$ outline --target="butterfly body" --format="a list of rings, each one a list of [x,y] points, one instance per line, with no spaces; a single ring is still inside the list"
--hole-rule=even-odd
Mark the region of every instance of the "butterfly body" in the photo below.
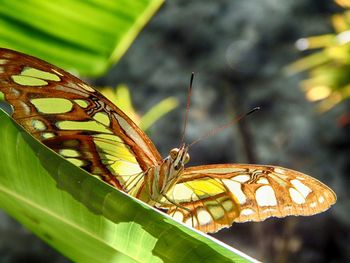
[[[161,207],[165,200],[167,202],[171,202],[175,203],[177,201],[171,201],[171,198],[166,195],[170,192],[176,184],[184,170],[184,166],[189,160],[188,150],[187,146],[183,145],[180,149],[175,148],[171,150],[169,156],[162,160],[161,164],[151,167],[144,173],[144,179],[141,186],[137,188],[139,190],[128,194],[130,194],[141,200],[150,204],[157,207]]]
[[[57,67],[37,58],[8,49],[0,48],[0,92],[4,94],[5,99],[13,108],[13,118],[38,140],[74,164],[103,180],[114,187],[165,211],[176,219],[205,232],[215,232],[224,227],[229,227],[233,222],[262,221],[269,217],[282,217],[290,215],[312,215],[327,210],[336,200],[336,196],[330,188],[317,180],[302,173],[285,168],[269,165],[237,164],[223,164],[207,165],[185,168],[185,164],[189,161],[188,147],[183,145],[178,149],[171,150],[169,156],[163,160],[152,142],[128,116],[100,93],[79,79]]]

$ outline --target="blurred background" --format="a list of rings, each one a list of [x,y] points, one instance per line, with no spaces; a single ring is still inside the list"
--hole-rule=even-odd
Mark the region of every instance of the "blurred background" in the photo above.
[[[350,30],[350,5],[349,1],[311,0],[234,0],[200,1],[172,0],[164,3],[140,33],[125,54],[123,50],[110,54],[106,51],[102,52],[105,57],[115,57],[104,65],[100,59],[90,61],[99,65],[96,71],[67,65],[66,69],[78,74],[96,87],[115,87],[123,82],[129,88],[134,106],[137,112],[142,115],[159,102],[170,96],[178,99],[179,106],[150,127],[148,133],[164,157],[171,148],[178,146],[183,125],[188,85],[191,72],[195,72],[194,88],[185,141],[190,142],[198,138],[208,131],[257,106],[263,109],[212,137],[201,141],[190,149],[191,161],[189,165],[224,163],[253,163],[278,165],[306,173],[329,185],[337,193],[338,201],[329,211],[312,217],[290,217],[282,219],[272,218],[260,223],[235,224],[229,229],[222,230],[212,236],[255,258],[267,262],[350,262],[350,197],[349,192],[350,182],[348,172],[350,168],[350,103],[347,99],[350,94]],[[3,212],[0,212],[0,262],[68,262],[65,258],[30,233]],[[0,1],[0,23],[4,24],[5,18],[11,17],[11,10],[6,8],[7,1]],[[0,45],[30,53],[24,48],[11,44],[3,35],[0,40]],[[110,24],[105,24],[103,30],[113,32],[117,29]],[[88,39],[99,45],[103,47],[103,39]],[[80,64],[89,63],[89,59],[80,59]],[[44,51],[40,46],[36,51]]]

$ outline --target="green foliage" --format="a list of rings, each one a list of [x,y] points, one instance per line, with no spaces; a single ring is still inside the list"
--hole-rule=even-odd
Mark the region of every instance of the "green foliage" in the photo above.
[[[177,99],[173,97],[169,97],[161,101],[157,104],[153,106],[150,110],[140,117],[134,108],[132,102],[129,90],[126,85],[118,85],[115,90],[109,87],[101,89],[100,92],[116,105],[132,119],[138,126],[145,131],[154,123],[159,119],[177,107],[178,103]]]
[[[2,0],[0,6],[0,47],[5,47],[38,57],[55,65],[82,75],[100,75],[107,70],[109,66],[119,60],[142,28],[148,21],[163,2],[165,0],[140,0],[136,1],[124,0],[117,0],[113,1],[107,0],[64,0],[56,1],[28,0],[24,1]]]
[[[0,144],[4,150],[0,156],[0,207],[17,220],[37,235],[70,259],[77,262],[233,262],[248,262],[255,261],[238,251],[223,245],[211,238],[187,227],[175,221],[166,215],[114,188],[75,166],[53,152],[28,134],[0,109]]]
[[[340,102],[350,97],[350,0],[336,0],[334,1],[345,9],[344,13],[332,15],[332,23],[335,33],[309,37],[305,39],[299,39],[296,44],[299,49],[304,50],[309,50],[318,49],[315,52],[291,64],[287,69],[289,73],[294,73],[308,70],[309,78],[301,82],[302,89],[305,91],[307,99],[311,101],[319,101],[319,110],[322,112],[330,109]]]

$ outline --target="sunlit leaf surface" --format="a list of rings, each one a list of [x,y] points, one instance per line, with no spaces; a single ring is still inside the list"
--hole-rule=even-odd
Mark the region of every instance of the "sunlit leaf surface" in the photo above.
[[[84,75],[100,75],[107,69],[110,64],[116,62],[125,52],[142,28],[149,20],[164,0],[140,0],[136,1],[122,0],[111,1],[107,0],[67,0],[53,1],[31,0],[22,1],[2,0],[0,6],[0,46],[12,49],[38,57],[63,68]]]

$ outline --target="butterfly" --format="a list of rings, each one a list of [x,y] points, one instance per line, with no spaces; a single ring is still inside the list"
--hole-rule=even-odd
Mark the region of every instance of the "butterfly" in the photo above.
[[[291,215],[312,215],[326,210],[336,202],[336,195],[331,189],[319,181],[300,172],[272,165],[236,164],[214,164],[184,168],[189,160],[188,145],[183,144],[178,148],[172,149],[167,157],[163,159],[149,138],[128,116],[96,90],[81,80],[61,69],[37,58],[4,48],[0,48],[0,90],[4,95],[5,99],[13,108],[13,118],[38,140],[71,162],[118,189],[164,211],[176,219],[203,232],[215,232],[222,228],[231,226],[233,222],[262,221],[269,217],[283,217]]]

